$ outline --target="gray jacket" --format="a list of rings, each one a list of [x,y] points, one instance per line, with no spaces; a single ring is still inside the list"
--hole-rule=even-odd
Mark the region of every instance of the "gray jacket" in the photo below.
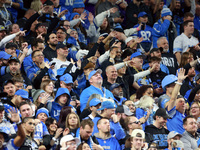
[[[180,139],[184,144],[184,150],[194,150],[198,148],[197,144],[198,138],[199,140],[199,135],[200,134],[196,133],[196,137],[195,137],[186,131],[182,134],[182,138]]]

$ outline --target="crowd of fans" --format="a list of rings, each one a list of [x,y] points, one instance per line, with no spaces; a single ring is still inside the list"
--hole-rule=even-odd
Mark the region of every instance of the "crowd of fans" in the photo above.
[[[197,150],[200,145],[200,34],[200,1],[196,0],[73,0],[0,0],[0,126],[0,150],[107,150]]]

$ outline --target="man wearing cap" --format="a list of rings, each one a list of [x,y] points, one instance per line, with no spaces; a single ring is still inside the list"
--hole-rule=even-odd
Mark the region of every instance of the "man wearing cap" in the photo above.
[[[164,36],[168,38],[170,33],[168,33],[168,30],[172,30],[173,31],[171,37],[172,35],[172,38],[167,40],[171,40],[169,42],[169,49],[171,53],[172,51],[173,45],[173,41],[175,38],[177,34],[175,30],[176,30],[176,28],[173,22],[172,21],[172,13],[170,9],[168,8],[163,8],[161,12],[161,18],[154,24],[153,29],[152,35],[153,37],[153,48],[157,48],[157,42],[158,38]]]
[[[197,38],[196,38],[192,35],[194,31],[194,22],[190,20],[183,22],[183,24],[184,32],[180,35],[175,38],[174,43],[173,52],[175,55],[179,64],[180,64],[181,60],[181,54],[184,52],[188,51],[188,49],[192,48],[196,50],[197,52],[198,50],[199,52],[200,48],[198,45],[199,42]]]
[[[181,140],[184,144],[184,149],[187,150],[193,150],[198,148],[197,141],[198,141],[200,136],[198,132],[197,131],[198,128],[196,119],[192,116],[188,115],[190,116],[188,116],[185,118],[184,118],[183,122],[183,126],[185,130],[185,131],[182,135]]]
[[[3,66],[7,66],[8,64],[8,60],[10,59],[11,55],[6,53],[7,52],[1,51],[0,52],[0,67]]]
[[[12,55],[12,57],[17,57],[16,48],[17,50],[17,45],[14,43],[10,43],[12,42],[8,43],[7,43],[5,47],[5,52],[10,55]]]
[[[99,142],[99,146],[100,144],[104,149],[105,150],[109,149],[110,150],[121,150],[121,148],[117,139],[111,136],[110,131],[110,123],[108,119],[106,118],[103,118],[99,119],[97,123],[97,127],[99,131],[99,133],[95,133],[94,135],[98,141]]]
[[[178,91],[179,93],[183,80],[187,77],[183,74],[185,74],[185,70],[181,68],[179,72],[178,73],[178,79],[176,83],[174,88],[173,89],[172,94],[169,101],[165,104],[165,108],[166,108],[169,115],[172,119],[168,119],[167,123],[167,127],[169,131],[175,131],[180,133],[181,135],[184,131],[183,124],[183,120],[185,117],[186,103],[184,97],[180,95],[178,95]]]
[[[110,133],[111,135],[115,135],[115,136],[117,140],[124,139],[125,137],[126,136],[124,131],[122,127],[119,122],[120,121],[120,117],[118,117],[115,113],[115,105],[113,100],[111,101],[112,100],[107,100],[102,102],[101,107],[98,111],[101,110],[101,114],[96,116],[92,121],[94,122],[94,129],[93,134],[97,133],[98,131],[97,124],[98,120],[105,117],[106,118],[110,120]]]
[[[76,150],[78,143],[80,143],[79,139],[77,138],[75,138],[70,134],[63,136],[60,141],[61,150],[63,149],[64,150],[64,149],[67,150]]]
[[[57,54],[57,58],[53,58],[53,60],[49,63],[53,64],[51,63],[56,63],[54,68],[53,71],[56,77],[57,73],[57,70],[61,68],[67,68],[70,64],[71,62],[67,60],[67,58],[65,57],[67,57],[69,53],[69,49],[70,45],[66,44],[68,45],[62,44],[58,44],[56,47]],[[76,71],[76,67],[73,65],[71,69],[70,73],[74,73]]]
[[[90,86],[82,91],[81,95],[80,96],[80,101],[81,105],[80,110],[83,111],[83,110],[86,106],[88,99],[92,94],[97,93],[95,94],[100,94],[102,97],[107,98],[113,98],[114,100],[114,97],[112,93],[108,90],[102,87],[103,80],[101,76],[102,70],[100,69],[96,69],[98,70],[94,70],[89,73],[88,79],[90,83]]]
[[[140,47],[145,53],[146,51],[147,55],[152,46],[152,29],[153,31],[152,26],[151,28],[148,24],[147,26],[148,18],[148,14],[144,11],[143,11],[139,13],[138,16],[138,24],[135,25],[134,28],[137,28],[137,32],[133,34],[133,36],[140,37],[140,38],[143,37],[143,39],[141,43],[140,42]]]
[[[76,99],[71,100],[70,104],[76,108],[80,106],[80,102],[79,99],[80,99],[78,95],[73,91],[73,86],[74,84],[72,76],[68,73],[65,74],[59,78],[60,80],[60,87],[63,88],[67,88],[69,92],[71,97],[72,97],[72,96],[76,98]]]
[[[122,86],[124,85],[117,83],[115,83],[111,85],[109,89],[112,93],[115,99],[114,99],[117,104],[118,105],[122,105],[123,101],[127,100],[125,99],[127,98],[123,97],[123,93]]]
[[[21,67],[21,65],[19,59],[16,57],[12,57],[8,62],[10,71],[11,72],[7,73],[1,77],[0,81],[0,85],[1,84],[7,80],[9,80],[13,78],[15,76],[19,76],[23,77],[24,81],[25,81],[24,83],[28,86],[30,85],[31,87],[31,83],[27,76],[22,73],[20,69]]]
[[[16,91],[16,89],[13,81],[11,80],[7,80],[3,83],[2,88],[3,86],[3,92],[7,93],[7,98],[6,96],[5,102],[7,100],[11,100],[13,97]]]
[[[131,148],[132,146],[131,150],[142,150],[143,146],[144,148],[145,135],[144,131],[140,129],[134,129],[131,134],[132,139],[131,144],[132,142]]]
[[[167,140],[167,136],[169,132],[164,126],[165,126],[168,118],[170,118],[167,113],[165,109],[161,108],[159,108],[155,113],[154,117],[153,117],[155,121],[154,123],[145,127],[145,132],[151,134],[153,136],[153,140],[156,141],[160,149],[162,149],[167,148],[168,144]]]
[[[171,53],[168,53],[169,49],[169,46],[167,38],[163,36],[164,37],[160,37],[157,41],[157,46],[158,48],[162,48],[164,50],[162,51],[161,52],[161,64],[165,65],[168,69],[169,70],[169,74],[174,74],[175,76],[176,72],[177,68],[178,70],[178,65],[177,60],[175,55]]]
[[[171,131],[168,135],[167,137],[168,143],[168,148],[164,149],[165,150],[171,150],[172,148],[172,142],[175,140],[181,140],[179,139],[183,136],[181,134],[175,131]]]

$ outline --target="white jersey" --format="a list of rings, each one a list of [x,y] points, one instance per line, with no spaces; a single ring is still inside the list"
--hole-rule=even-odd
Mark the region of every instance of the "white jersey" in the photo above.
[[[193,36],[190,37],[192,38],[188,38],[183,32],[182,34],[175,38],[173,48],[174,55],[176,52],[182,52],[180,53],[186,52],[189,47],[192,47],[198,44],[199,43],[198,39]]]
[[[54,59],[49,63],[51,64],[55,62],[56,64],[55,65],[55,69],[54,67],[53,71],[56,77],[57,75],[57,70],[61,68],[67,68],[71,62],[67,60],[64,62],[56,58],[52,58]],[[75,72],[76,68],[77,67],[73,65],[73,67],[71,69],[70,73],[73,72]]]

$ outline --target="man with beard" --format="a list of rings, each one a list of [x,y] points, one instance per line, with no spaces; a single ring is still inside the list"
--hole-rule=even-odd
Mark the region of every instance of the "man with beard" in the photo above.
[[[125,99],[127,98],[123,97],[123,93],[122,86],[124,85],[117,83],[115,83],[111,85],[109,89],[112,93],[115,99],[114,99],[117,104],[118,105],[122,105],[123,101],[127,100]]]
[[[186,73],[187,77],[184,81],[183,85],[182,85],[180,90],[180,94],[185,97],[186,96],[188,97],[190,93],[190,92],[195,86],[195,82],[194,84],[193,78],[194,78],[196,74],[195,69],[196,68],[192,67],[188,69],[186,69],[185,75]]]
[[[116,138],[112,137],[110,133],[110,123],[108,119],[107,118],[103,118],[99,120],[98,119],[97,126],[97,127],[99,131],[99,133],[97,133],[94,135],[98,141],[101,146],[105,149],[116,150],[121,150],[121,148]]]
[[[103,80],[101,76],[102,70],[100,69],[96,70],[94,70],[89,73],[88,79],[90,83],[90,86],[82,91],[81,95],[80,96],[80,101],[81,105],[80,110],[83,111],[83,110],[86,106],[88,99],[92,94],[97,93],[95,94],[100,94],[102,97],[107,98],[113,98],[114,100],[114,97],[112,93],[108,90],[102,87]]]
[[[161,54],[161,63],[165,65],[168,69],[169,70],[169,74],[174,74],[175,76],[176,72],[176,71],[178,68],[177,60],[174,54],[170,53],[168,53],[169,49],[169,46],[168,41],[166,37],[160,37],[157,41],[157,47],[159,48],[163,48],[163,50]]]
[[[197,130],[198,128],[196,119],[192,116],[187,116],[183,121],[183,126],[186,131],[182,134],[182,136],[181,140],[184,144],[184,149],[186,150],[190,150],[197,149],[198,147],[197,142],[199,139],[199,133],[198,135]]]
[[[55,33],[51,33],[47,38],[47,42],[48,44],[44,50],[43,53],[45,57],[46,58],[50,61],[54,58],[56,58],[57,57],[56,46],[58,44],[58,40],[56,34]]]
[[[154,118],[155,122],[153,124],[146,126],[145,131],[146,133],[150,133],[153,137],[153,140],[156,141],[160,149],[168,148],[167,147],[168,143],[167,140],[167,136],[169,132],[166,128],[163,127],[167,124],[166,123],[168,118],[170,118],[167,114],[165,109],[161,108],[159,108],[156,112],[153,118]]]
[[[10,70],[10,72],[5,74],[5,76],[4,74],[0,80],[0,82],[1,86],[4,81],[12,79],[14,76],[22,76],[25,81],[25,83],[28,87],[30,85],[31,87],[31,83],[29,79],[23,74],[22,74],[20,69],[21,67],[19,59],[16,57],[12,57],[8,62]]]

